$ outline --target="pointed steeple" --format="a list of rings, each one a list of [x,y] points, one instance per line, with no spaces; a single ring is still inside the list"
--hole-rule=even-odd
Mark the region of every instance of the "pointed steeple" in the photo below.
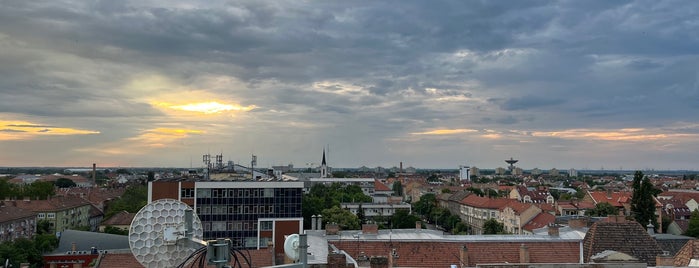
[[[325,150],[324,148],[323,153],[322,162],[320,168],[321,178],[327,178],[328,176],[326,160],[325,154]]]

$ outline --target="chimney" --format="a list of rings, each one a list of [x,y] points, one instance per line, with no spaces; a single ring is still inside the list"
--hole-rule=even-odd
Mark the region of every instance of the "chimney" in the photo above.
[[[558,237],[559,235],[559,226],[557,224],[553,223],[548,226],[548,235],[554,237]]]
[[[607,189],[606,193],[607,197],[607,198],[611,198],[612,197],[612,193],[613,193],[612,189]]]
[[[416,221],[415,224],[415,229],[417,230],[421,230],[421,226],[422,222],[420,221]]]
[[[74,242],[72,242],[71,245],[71,251],[76,251],[77,247],[76,243]]]
[[[469,261],[468,250],[466,246],[464,245],[463,245],[460,250],[460,255],[461,267],[469,267]]]
[[[399,259],[399,255],[395,248],[393,248],[390,253],[388,257],[388,267],[397,267],[397,260]]]
[[[581,218],[570,219],[568,223],[569,227],[574,228],[582,228],[587,226],[587,218],[585,218],[581,217]]]
[[[340,229],[338,224],[336,223],[329,223],[327,224],[326,225],[326,234],[329,235],[336,235],[338,234]]]
[[[346,256],[342,253],[334,252],[330,251],[328,254],[327,259],[327,267],[330,268],[343,268],[347,267]]]
[[[522,244],[521,244],[519,252],[519,257],[520,255],[519,262],[522,263],[530,263],[530,259],[528,247],[526,245]]]
[[[378,234],[378,225],[374,223],[368,223],[362,225],[362,233],[365,234],[374,234],[374,235]]]
[[[656,256],[656,267],[675,267],[674,262],[674,257],[670,255],[668,251],[663,251],[662,254]]]
[[[312,215],[311,220],[311,230],[316,230],[317,226],[317,217],[316,215]]]
[[[403,173],[403,163],[401,160],[400,165],[399,173]]]
[[[93,163],[92,178],[93,185],[94,183],[96,186],[96,163]]]
[[[388,268],[388,258],[385,256],[372,256],[370,259],[370,268]]]
[[[655,234],[654,229],[655,228],[653,224],[652,225],[651,220],[649,220],[649,224],[645,227],[647,227],[647,231],[650,236],[651,234],[651,236]]]
[[[322,224],[322,220],[323,216],[319,214],[318,216],[317,214],[317,225],[316,223],[317,230],[322,230],[323,226]]]

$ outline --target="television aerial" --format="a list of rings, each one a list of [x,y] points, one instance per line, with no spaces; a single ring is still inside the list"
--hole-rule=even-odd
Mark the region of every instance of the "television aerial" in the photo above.
[[[155,268],[176,267],[189,258],[198,249],[193,247],[190,241],[201,241],[203,234],[202,223],[187,204],[173,199],[160,199],[146,205],[135,215],[129,228],[128,240],[131,251],[139,263],[148,268]]]

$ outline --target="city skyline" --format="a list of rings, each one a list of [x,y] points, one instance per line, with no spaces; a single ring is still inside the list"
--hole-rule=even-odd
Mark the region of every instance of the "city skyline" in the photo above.
[[[200,167],[202,154],[223,154],[225,159],[246,165],[257,154],[259,167],[293,164],[298,168],[319,163],[322,151],[329,147],[328,164],[337,167],[384,166],[404,165],[422,168],[455,168],[466,165],[488,168],[505,167],[504,160],[514,157],[522,168],[629,169],[694,170],[699,152],[699,35],[699,3],[692,1],[585,1],[504,1],[392,1],[332,2],[280,1],[10,1],[0,6],[0,166],[55,166],[166,167]]]

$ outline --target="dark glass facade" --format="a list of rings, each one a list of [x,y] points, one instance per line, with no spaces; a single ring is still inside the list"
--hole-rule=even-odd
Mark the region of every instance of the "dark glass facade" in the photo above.
[[[256,248],[261,242],[257,240],[258,230],[266,230],[271,222],[263,222],[262,226],[258,226],[258,219],[302,218],[301,204],[302,200],[302,188],[270,188],[260,187],[258,188],[197,188],[195,202],[196,212],[201,220],[204,230],[203,235],[205,240],[220,238],[230,238],[238,247],[247,248]]]

